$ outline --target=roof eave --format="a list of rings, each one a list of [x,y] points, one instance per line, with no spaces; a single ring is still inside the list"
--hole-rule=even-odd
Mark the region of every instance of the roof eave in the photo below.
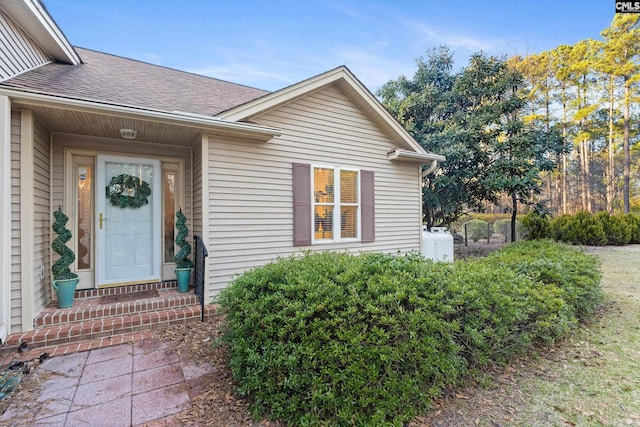
[[[82,63],[81,59],[64,34],[50,15],[43,4],[38,0],[8,0],[2,3],[2,7],[11,17],[18,24],[43,48],[57,61],[74,65]]]
[[[6,95],[14,102],[62,109],[91,112],[99,114],[106,114],[142,120],[149,120],[211,131],[218,131],[241,134],[255,140],[267,141],[282,134],[281,129],[248,123],[234,122],[214,117],[182,112],[155,110],[102,103],[56,96],[46,94],[13,90],[0,87],[0,95]]]
[[[430,163],[434,161],[439,162],[443,162],[446,160],[446,156],[439,155],[429,152],[419,153],[405,150],[395,149],[388,153],[388,160],[396,160],[413,162],[421,164],[425,164]]]

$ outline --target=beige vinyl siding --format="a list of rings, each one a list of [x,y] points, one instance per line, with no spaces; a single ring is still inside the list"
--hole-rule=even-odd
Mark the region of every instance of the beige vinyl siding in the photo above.
[[[261,265],[278,257],[298,253],[302,250],[331,250],[402,252],[419,250],[421,209],[419,179],[419,167],[414,163],[392,162],[387,159],[387,151],[394,146],[388,137],[337,87],[330,86],[252,119],[259,124],[283,129],[283,135],[266,143],[249,142],[211,138],[209,153],[210,236],[209,261],[212,271],[210,287],[212,294],[224,287],[233,276],[247,269]],[[293,247],[292,178],[292,162],[370,170],[375,171],[375,197],[376,241],[368,243],[317,244],[305,247]]]
[[[45,51],[39,46],[17,25],[0,9],[0,81],[5,80],[46,63],[51,62],[51,59]]]
[[[203,201],[202,192],[202,143],[195,142],[193,150],[193,215],[193,234],[202,236],[202,205]]]
[[[21,243],[20,234],[21,226],[20,203],[21,199],[20,190],[20,144],[21,116],[19,111],[13,110],[11,113],[11,215],[12,219],[11,224],[11,334],[22,330],[22,315],[21,302],[22,298],[21,283],[21,258],[20,251]]]
[[[39,312],[50,302],[51,298],[49,283],[50,279],[49,257],[50,249],[50,165],[49,132],[36,118],[34,129],[34,265],[37,271],[33,272],[35,278],[34,291],[35,314]],[[38,269],[43,266],[45,274],[41,281]]]

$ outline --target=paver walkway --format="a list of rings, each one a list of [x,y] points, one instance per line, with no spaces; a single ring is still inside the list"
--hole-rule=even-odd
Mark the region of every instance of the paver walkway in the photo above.
[[[51,358],[38,367],[36,372],[43,380],[31,403],[26,404],[18,399],[0,417],[0,425],[75,426],[104,426],[175,425],[180,423],[172,417],[190,405],[189,389],[187,383],[209,373],[211,369],[208,365],[199,366],[191,362],[181,361],[172,344],[155,338],[150,338],[131,344],[126,344]]]

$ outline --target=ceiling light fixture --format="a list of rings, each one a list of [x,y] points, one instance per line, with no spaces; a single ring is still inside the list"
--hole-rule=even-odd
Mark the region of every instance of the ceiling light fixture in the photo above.
[[[132,140],[136,138],[137,134],[137,130],[133,129],[128,129],[124,128],[119,130],[123,139]]]

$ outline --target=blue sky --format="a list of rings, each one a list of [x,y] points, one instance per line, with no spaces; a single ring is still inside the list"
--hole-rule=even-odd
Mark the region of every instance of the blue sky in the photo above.
[[[464,66],[471,54],[480,50],[493,55],[527,54],[552,49],[562,44],[572,44],[585,38],[599,38],[599,32],[610,24],[614,16],[614,2],[610,0],[413,0],[362,1],[314,0],[43,0],[46,7],[73,45],[92,49],[268,90],[276,90],[341,65],[348,66],[370,90],[375,91],[384,83],[401,75],[413,76],[416,60],[429,49],[445,44],[454,51],[457,68]]]

